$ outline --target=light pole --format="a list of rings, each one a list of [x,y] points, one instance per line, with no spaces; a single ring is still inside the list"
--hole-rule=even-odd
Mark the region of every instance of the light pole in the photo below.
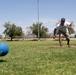
[[[39,22],[39,0],[37,0],[37,7],[38,19],[38,42],[40,39],[40,33]]]

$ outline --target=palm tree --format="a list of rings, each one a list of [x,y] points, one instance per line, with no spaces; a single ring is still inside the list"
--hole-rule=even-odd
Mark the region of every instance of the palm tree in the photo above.
[[[39,29],[40,35],[39,33],[40,38],[43,37],[47,37],[47,34],[46,33],[48,32],[48,28],[47,28],[41,24],[44,24],[42,23],[37,24],[39,23],[33,23],[32,27],[31,25],[30,28],[33,34],[37,35],[38,38],[38,26],[39,24]]]

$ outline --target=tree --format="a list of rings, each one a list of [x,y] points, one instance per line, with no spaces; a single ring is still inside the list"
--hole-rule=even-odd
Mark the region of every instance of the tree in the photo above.
[[[11,42],[15,36],[22,36],[23,34],[22,28],[20,27],[18,27],[14,24],[9,23],[11,22],[6,22],[4,25],[4,27],[7,29],[4,30],[4,34],[9,36],[11,38]]]
[[[16,35],[19,36],[23,36],[24,34],[21,27],[17,26],[19,27],[16,27]]]
[[[0,39],[2,39],[2,35],[0,35]]]
[[[44,23],[39,23],[39,31],[40,35],[39,33],[41,39],[41,37],[47,37],[47,34],[46,33],[48,32],[48,28],[47,28],[41,24],[43,24]],[[33,23],[32,27],[31,25],[30,28],[33,34],[35,34],[38,38],[38,23]]]
[[[75,33],[74,29],[73,29],[70,27],[68,27],[69,34],[71,34]]]
[[[32,33],[30,27],[26,27],[26,34],[28,35]]]

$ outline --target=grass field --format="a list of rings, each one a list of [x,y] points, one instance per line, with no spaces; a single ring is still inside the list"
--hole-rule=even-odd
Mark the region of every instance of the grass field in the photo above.
[[[10,49],[8,54],[6,56],[2,57],[0,57],[0,75],[76,75],[76,41],[71,41],[71,45],[72,44],[70,48],[69,49],[66,45],[66,41],[63,41],[63,47],[59,47],[59,45],[58,41],[11,41],[13,42],[9,41],[5,41],[9,46]]]

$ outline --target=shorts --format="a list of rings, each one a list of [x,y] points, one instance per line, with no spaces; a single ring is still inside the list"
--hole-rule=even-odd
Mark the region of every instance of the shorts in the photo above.
[[[60,36],[64,35],[66,37],[64,38],[69,38],[69,34],[67,34],[67,33],[60,30],[59,29],[58,33]]]

